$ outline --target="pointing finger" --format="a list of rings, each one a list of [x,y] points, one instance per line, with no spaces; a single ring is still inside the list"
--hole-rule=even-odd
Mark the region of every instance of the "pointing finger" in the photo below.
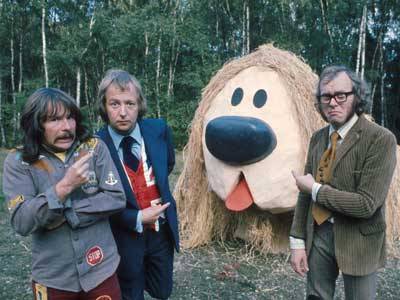
[[[85,154],[84,156],[74,163],[74,166],[78,168],[79,167],[89,160],[93,155],[93,154],[89,152],[90,153]]]
[[[159,213],[160,213],[166,210],[170,205],[170,203],[166,203],[158,207],[159,209]]]

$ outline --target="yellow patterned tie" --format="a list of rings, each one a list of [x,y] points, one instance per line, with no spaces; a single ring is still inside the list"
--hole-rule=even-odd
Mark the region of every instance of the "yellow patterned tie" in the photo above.
[[[331,135],[330,139],[331,141],[331,147],[324,152],[319,163],[316,178],[316,182],[323,184],[330,182],[331,172],[332,165],[336,155],[336,150],[337,142],[339,138],[339,134],[335,131]],[[312,210],[312,214],[314,219],[318,225],[322,224],[324,222],[331,216],[331,212],[327,209],[316,203],[313,203]]]

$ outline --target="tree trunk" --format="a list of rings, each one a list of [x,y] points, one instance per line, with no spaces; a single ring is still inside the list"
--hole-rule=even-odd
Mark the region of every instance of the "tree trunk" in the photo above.
[[[249,4],[247,0],[246,2],[246,38],[247,42],[246,47],[246,54],[249,54],[250,52],[250,19]]]
[[[155,88],[156,92],[156,113],[158,118],[162,117],[161,116],[160,97],[160,85],[161,65],[161,45],[162,37],[161,26],[159,32],[159,37],[157,49],[157,57],[156,76]]]
[[[46,41],[45,27],[46,13],[46,9],[45,0],[42,0],[42,18],[41,22],[42,40],[42,47],[43,63],[45,78],[45,87],[48,87],[49,85],[48,72],[47,60]]]
[[[362,80],[364,78],[365,66],[365,59],[366,41],[366,36],[367,18],[367,7],[365,3],[363,10],[364,26],[363,25],[362,36],[362,44],[361,59],[360,76]]]
[[[242,56],[246,55],[246,20],[246,2],[248,1],[243,1],[242,19]]]
[[[12,23],[11,29],[10,48],[11,55],[11,59],[10,63],[11,67],[10,73],[11,79],[11,84],[12,104],[12,108],[13,112],[12,123],[13,128],[12,137],[12,141],[13,145],[14,145],[16,141],[17,123],[17,117],[16,96],[15,80],[14,61],[14,27]]]
[[[89,95],[88,78],[87,73],[84,69],[84,90],[85,98],[87,102],[88,107],[88,111],[90,126],[92,128],[92,132],[95,133],[98,129],[99,128],[95,128],[95,115],[94,113],[92,101],[90,99]]]
[[[1,146],[4,147],[6,146],[6,141],[4,128],[3,119],[3,111],[2,94],[2,78],[0,78],[0,130],[1,142]]]
[[[365,40],[364,42],[365,37],[364,30],[365,32],[366,22],[366,4],[363,8],[362,18],[361,19],[359,31],[359,37],[357,53],[356,70],[356,74],[360,74],[362,67],[363,63],[363,59],[365,63],[365,48]],[[364,56],[364,58],[361,57]]]
[[[80,103],[81,87],[81,71],[80,67],[77,68],[76,81],[76,103],[78,107],[80,107]]]
[[[379,66],[381,77],[380,87],[381,101],[380,100],[381,108],[381,124],[382,126],[386,126],[386,111],[385,94],[384,83],[386,75],[384,68],[383,50],[382,43],[380,45],[380,62]]]
[[[178,41],[178,46],[176,46],[176,30],[177,16],[177,12],[179,5],[179,0],[178,0],[174,9],[173,14],[174,19],[173,24],[173,38],[171,48],[171,56],[169,66],[169,76],[167,93],[168,99],[173,93],[174,76],[179,52],[179,43]]]
[[[144,76],[146,84],[148,82],[147,67],[149,51],[149,44],[148,33],[146,30],[144,34],[145,41],[145,45],[144,62]]]
[[[19,38],[19,75],[18,92],[20,93],[22,92],[23,78],[23,41],[22,33],[21,31]]]
[[[324,27],[324,29],[328,36],[330,41],[331,45],[333,45],[333,41],[332,36],[330,29],[330,27],[326,17],[325,9],[324,5],[323,0],[320,0],[320,4],[322,19]]]

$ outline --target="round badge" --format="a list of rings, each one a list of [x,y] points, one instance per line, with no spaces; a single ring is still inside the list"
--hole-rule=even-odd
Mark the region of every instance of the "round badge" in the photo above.
[[[94,246],[87,251],[86,256],[86,260],[89,265],[94,266],[100,263],[103,259],[103,254],[102,249],[98,246]]]

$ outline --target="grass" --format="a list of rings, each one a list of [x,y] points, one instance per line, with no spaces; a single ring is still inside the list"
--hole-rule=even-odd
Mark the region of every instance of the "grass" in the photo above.
[[[305,279],[294,274],[288,262],[289,254],[279,255],[263,255],[254,251],[250,251],[243,242],[237,240],[224,243],[214,243],[208,246],[195,249],[182,251],[175,256],[174,277],[174,288],[171,300],[239,299],[267,299],[304,299],[305,291]],[[30,286],[30,239],[14,234],[10,226],[8,214],[0,198],[0,300],[19,300],[32,299],[32,294]],[[386,268],[380,271],[378,275],[378,294],[377,299],[400,299],[400,263],[398,259],[389,259]],[[182,165],[182,158],[178,156],[176,169],[171,176],[171,184],[175,182]],[[335,299],[344,299],[343,288],[343,282],[339,279]],[[4,158],[4,151],[0,156],[1,165]]]

